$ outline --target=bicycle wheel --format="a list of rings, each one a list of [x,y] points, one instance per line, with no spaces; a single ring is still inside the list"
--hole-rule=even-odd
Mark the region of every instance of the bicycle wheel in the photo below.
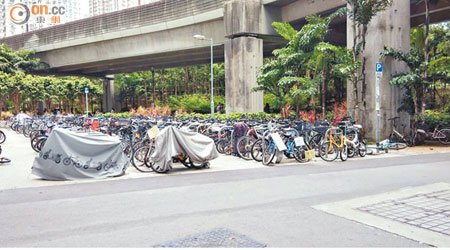
[[[33,138],[30,143],[31,143],[31,146],[34,151],[39,152],[38,143],[41,138],[43,138],[43,136],[37,136]]]
[[[190,164],[190,168],[196,169],[200,169],[205,168],[206,164],[207,163],[202,164],[200,163],[196,163],[191,160],[191,158],[188,159],[188,160]]]
[[[148,151],[144,158],[144,164],[149,168],[151,168],[152,164],[152,161],[151,163],[150,158],[154,150],[154,144],[151,144],[151,146]]]
[[[245,136],[240,138],[237,143],[237,152],[240,157],[246,160],[251,160],[252,158],[251,153],[251,149],[255,139],[252,137]]]
[[[6,136],[3,131],[0,131],[0,144],[3,144],[5,141],[6,140]]]
[[[45,144],[45,143],[47,139],[47,137],[41,137],[37,142],[35,148],[36,146],[35,152],[37,149],[37,152],[40,152]]]
[[[406,145],[410,147],[415,145],[415,140],[412,139],[411,136],[407,135],[405,137],[404,135],[403,141],[400,142],[402,142],[406,144]]]
[[[265,147],[266,145],[265,151],[262,156],[262,163],[265,165],[269,165],[273,160],[275,156],[277,150],[275,144],[273,143],[270,145],[266,144]]]
[[[0,157],[0,164],[4,164],[12,162],[11,161],[11,160],[5,157]]]
[[[164,169],[160,166],[155,164],[151,164],[151,168],[155,171],[153,172],[160,173],[166,173],[170,170],[168,169]]]
[[[348,158],[351,158],[355,156],[356,155],[356,151],[354,147],[352,145],[348,145],[347,148],[347,152]]]
[[[132,164],[138,171],[143,172],[152,172],[153,170],[145,164],[145,158],[149,150],[150,150],[149,145],[142,145],[142,146],[135,150],[132,156],[131,161]]]
[[[335,160],[338,156],[339,155],[339,151],[336,145],[328,141],[323,141],[325,142],[322,142],[319,148],[319,155],[323,160],[328,161],[330,162]]]
[[[31,128],[27,127],[25,128],[24,128],[22,132],[24,136],[28,138],[29,137]]]
[[[441,130],[437,132],[437,137],[439,138],[439,142],[442,144],[446,145],[450,145],[450,129],[441,129]]]
[[[405,143],[390,143],[388,148],[394,150],[399,150],[407,148],[409,146]]]
[[[301,163],[307,162],[307,160],[305,158],[305,151],[303,147],[295,147],[294,150],[294,155],[293,153],[295,160],[296,160]]]
[[[340,157],[342,161],[346,161],[348,158],[348,146],[344,144],[340,151]]]
[[[232,148],[231,142],[226,142],[223,144],[223,148],[224,154],[228,155],[232,155],[233,153],[233,146]]]
[[[225,152],[225,146],[226,142],[225,140],[221,140],[217,143],[216,147],[218,152],[222,154],[226,153]]]
[[[390,133],[389,140],[390,142],[395,143],[399,142],[404,143],[406,143],[403,138],[399,137],[397,134],[393,133],[391,135]]]
[[[365,157],[367,153],[367,147],[366,145],[362,140],[359,144],[358,149],[358,153],[360,157]]]
[[[262,139],[259,139],[255,141],[255,142],[252,146],[251,151],[251,155],[254,160],[258,162],[261,162],[262,160]],[[266,143],[267,145],[267,140]]]
[[[317,134],[311,138],[308,143],[312,149],[314,149],[316,153],[316,156],[320,155],[319,154],[320,143],[321,143],[323,136],[322,134]]]
[[[34,130],[30,132],[30,139],[33,139],[37,136],[41,134],[39,130]]]

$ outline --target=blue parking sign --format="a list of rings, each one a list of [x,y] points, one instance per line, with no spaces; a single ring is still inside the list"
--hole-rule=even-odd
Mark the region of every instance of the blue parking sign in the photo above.
[[[383,72],[383,63],[376,63],[376,72],[378,73],[379,72]]]
[[[89,88],[87,87],[84,88],[85,93],[89,93]]]

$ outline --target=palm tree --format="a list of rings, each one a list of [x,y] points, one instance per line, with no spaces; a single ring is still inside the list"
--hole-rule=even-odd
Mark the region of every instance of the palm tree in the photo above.
[[[314,71],[318,73],[315,75],[320,75],[321,83],[321,97],[322,117],[325,118],[326,116],[326,101],[327,83],[330,82],[330,76],[333,75],[344,80],[348,79],[357,69],[358,67],[351,58],[351,53],[348,49],[336,46],[330,44],[325,42],[318,43],[314,49],[313,55],[309,63],[314,69]]]
[[[253,91],[264,91],[272,94],[277,97],[277,102],[274,106],[282,106],[286,104],[289,96],[298,96],[302,95],[311,96],[316,93],[316,85],[319,79],[316,75],[312,75],[311,71],[317,72],[308,64],[321,51],[323,55],[329,53],[325,45],[316,50],[317,46],[323,42],[329,30],[329,26],[332,20],[339,16],[345,15],[345,8],[342,8],[327,17],[321,17],[317,15],[313,15],[306,18],[308,23],[302,27],[301,31],[296,31],[289,23],[272,23],[275,29],[288,43],[286,47],[279,49],[273,51],[274,58],[268,59],[264,65],[259,69],[260,73],[257,80],[258,87],[254,88]],[[329,60],[327,55],[322,62],[316,61],[321,65],[325,59]],[[325,81],[326,77],[322,77],[322,83]],[[326,63],[328,68],[329,63]]]

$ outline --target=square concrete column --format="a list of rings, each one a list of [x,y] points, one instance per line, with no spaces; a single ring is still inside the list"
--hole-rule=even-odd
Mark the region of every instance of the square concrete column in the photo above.
[[[106,79],[103,82],[103,92],[104,90],[103,97],[103,108],[104,108],[103,112],[111,112],[112,108],[114,108],[116,112],[120,112],[121,107],[120,106],[120,101],[116,100],[115,95],[117,91],[117,89],[114,84],[114,80]]]
[[[263,92],[252,92],[252,89],[257,86],[256,82],[258,69],[263,63],[263,40],[255,37],[260,32],[262,4],[260,0],[229,0],[224,5],[224,26],[226,39],[225,42],[225,76],[226,98],[226,114],[234,112],[250,113],[263,111]]]
[[[366,60],[365,68],[366,78],[366,94],[365,103],[361,101],[362,85],[361,81],[358,85],[359,105],[358,110],[352,109],[356,101],[354,95],[353,84],[349,81],[347,85],[347,94],[349,114],[354,116],[357,111],[358,123],[362,124],[369,138],[375,138],[376,115],[375,96],[375,87],[376,77],[375,66],[378,61],[384,63],[383,70],[383,77],[380,84],[380,96],[381,100],[380,111],[380,136],[381,140],[387,138],[391,131],[388,119],[395,116],[402,115],[402,124],[409,124],[409,120],[405,114],[399,114],[398,109],[400,105],[401,97],[401,91],[398,87],[389,85],[392,75],[409,70],[405,64],[389,59],[380,60],[380,53],[383,51],[384,47],[400,49],[406,52],[410,50],[410,1],[393,1],[393,4],[386,10],[374,17],[369,25],[366,40],[366,47],[364,52],[360,57],[361,61],[364,56]],[[351,50],[353,42],[352,22],[347,18],[347,47]]]
[[[227,39],[225,42],[225,77],[226,99],[226,113],[228,114],[234,112],[248,113],[261,112],[263,111],[263,92],[253,92],[252,89],[257,86],[256,82],[258,69],[263,63],[263,40],[253,37],[242,36],[231,39]]]

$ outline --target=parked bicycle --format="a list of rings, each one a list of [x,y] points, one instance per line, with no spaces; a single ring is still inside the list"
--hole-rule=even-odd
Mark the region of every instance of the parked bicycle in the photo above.
[[[433,132],[429,131],[428,130],[424,124],[423,123],[416,127],[422,127],[420,128],[416,128],[413,132],[412,144],[414,145],[423,144],[425,140],[436,140],[440,142],[441,144],[446,145],[450,145],[450,129],[448,128],[440,128],[442,127],[442,123],[438,123],[438,125],[434,128]]]
[[[390,121],[391,125],[391,129],[392,131],[390,135],[389,134],[389,139],[391,143],[404,143],[408,146],[412,146],[412,140],[410,136],[409,135],[405,135],[401,133],[397,130],[398,124],[399,126],[400,117],[394,117],[387,120]],[[406,125],[404,123],[403,126],[403,131],[405,131],[405,129]]]

